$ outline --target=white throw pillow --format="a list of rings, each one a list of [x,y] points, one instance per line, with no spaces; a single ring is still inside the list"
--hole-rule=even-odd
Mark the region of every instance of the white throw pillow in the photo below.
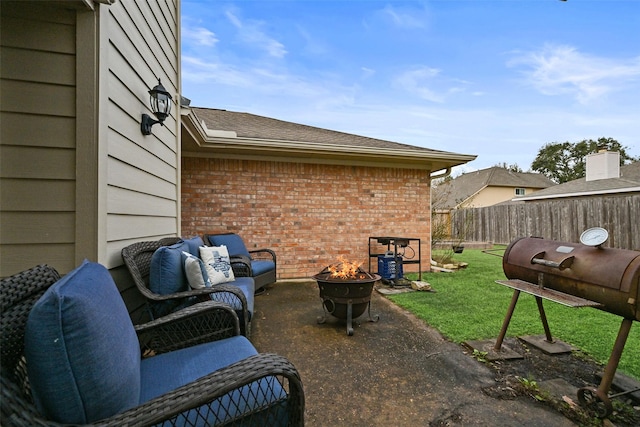
[[[200,255],[205,265],[206,270],[212,285],[214,285],[234,281],[235,277],[231,266],[228,251],[226,246],[211,247],[203,246],[200,249]]]
[[[212,286],[212,285],[205,266],[202,260],[188,252],[182,250],[182,257],[184,265],[184,270],[189,284],[192,289],[200,289]]]

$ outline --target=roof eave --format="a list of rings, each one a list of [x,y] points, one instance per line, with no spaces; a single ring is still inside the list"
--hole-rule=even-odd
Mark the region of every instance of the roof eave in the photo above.
[[[205,128],[194,115],[190,114],[182,118],[195,143],[190,146],[183,147],[183,155],[195,157],[210,157],[261,160],[267,159],[293,161],[308,163],[321,163],[332,164],[408,168],[435,171],[460,165],[473,160],[478,156],[445,152],[426,153],[408,149],[408,150],[315,143],[303,141],[295,141],[263,139],[230,136],[212,136],[212,132]]]

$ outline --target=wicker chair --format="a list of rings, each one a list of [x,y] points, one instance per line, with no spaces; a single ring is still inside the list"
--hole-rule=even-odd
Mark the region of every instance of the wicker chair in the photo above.
[[[277,281],[277,258],[276,253],[272,250],[267,248],[248,250],[243,240],[238,234],[232,233],[223,233],[221,234],[204,234],[203,239],[206,245],[217,246],[226,246],[231,257],[231,263],[235,275],[239,277],[252,277],[255,282],[255,288],[257,293],[263,291],[265,286]]]
[[[162,295],[152,292],[149,287],[149,280],[152,256],[156,250],[163,246],[169,246],[180,241],[180,238],[171,237],[155,241],[145,241],[132,244],[122,249],[121,254],[139,292],[146,298],[149,315],[154,318],[153,304],[165,301],[182,301],[182,304],[176,304],[177,308],[183,307],[187,301],[200,302],[211,300],[213,294],[215,300],[235,308],[240,320],[240,330],[243,335],[250,336],[250,322],[252,314],[246,297],[242,290],[235,286],[227,284],[222,284],[206,288]]]
[[[191,382],[99,420],[91,420],[91,425],[109,426],[138,425],[204,426],[213,425],[277,425],[302,426],[304,422],[304,395],[300,378],[294,366],[283,357],[257,353],[199,377]],[[39,380],[31,375],[32,362],[27,363],[25,353],[29,353],[29,331],[25,334],[29,316],[34,305],[59,278],[58,272],[46,265],[41,265],[0,281],[1,381],[0,426],[63,426],[41,414],[37,409],[32,388]],[[240,336],[237,315],[227,305],[208,300],[206,309],[190,307],[179,312],[135,327],[142,348],[152,348],[155,355],[140,362],[171,359],[174,364],[188,363],[189,355],[211,346],[231,346],[240,341],[253,348],[245,337]],[[193,347],[188,346],[203,340],[194,340],[197,330],[210,330],[209,339],[216,340]],[[179,343],[176,331],[189,331]],[[130,323],[123,303],[121,315]],[[70,390],[60,390],[58,394],[68,396]],[[103,267],[102,276],[109,278],[108,272]],[[75,288],[80,290],[85,283],[76,283]],[[91,359],[87,365],[101,365]],[[119,299],[112,283],[115,299]],[[173,331],[169,340],[166,331]],[[94,368],[87,366],[87,372]]]

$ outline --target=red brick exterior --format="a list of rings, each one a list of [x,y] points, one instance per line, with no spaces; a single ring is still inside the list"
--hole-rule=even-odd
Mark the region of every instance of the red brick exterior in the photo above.
[[[371,167],[325,165],[245,160],[229,160],[182,157],[182,236],[220,232],[235,232],[241,235],[250,249],[267,247],[276,251],[278,258],[278,279],[308,277],[319,272],[325,266],[335,262],[338,255],[344,255],[351,261],[358,260],[367,270],[369,236],[390,236],[422,238],[422,270],[428,270],[430,257],[430,171]],[[417,265],[407,265],[404,271],[417,271]],[[377,259],[371,258],[372,271],[377,271]]]

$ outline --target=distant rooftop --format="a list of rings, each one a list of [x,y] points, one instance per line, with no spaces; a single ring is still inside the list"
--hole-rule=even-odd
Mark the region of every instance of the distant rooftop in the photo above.
[[[529,195],[515,198],[511,201],[523,201],[556,198],[608,194],[617,193],[636,192],[640,192],[640,162],[635,162],[620,167],[620,177],[587,181],[585,177],[574,180],[548,188],[534,192]]]
[[[445,208],[454,208],[474,195],[484,188],[489,187],[518,187],[525,188],[542,189],[556,185],[553,181],[543,175],[538,173],[522,172],[514,172],[502,167],[492,167],[489,168],[463,174],[446,183],[442,184],[443,187],[438,190],[442,197],[438,204]]]

